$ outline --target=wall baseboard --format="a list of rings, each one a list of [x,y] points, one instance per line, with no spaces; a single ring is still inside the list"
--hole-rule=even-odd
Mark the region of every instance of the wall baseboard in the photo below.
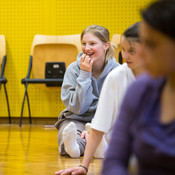
[[[54,118],[48,117],[49,118],[45,117],[44,118],[38,117],[32,117],[32,124],[36,124],[47,125],[54,125],[56,123],[57,119],[58,118]],[[9,122],[9,121],[8,117],[0,117],[0,124],[8,124]],[[20,120],[20,118],[18,117],[11,117],[11,124],[19,124]],[[22,122],[22,124],[29,124],[29,118],[27,117],[23,117]]]

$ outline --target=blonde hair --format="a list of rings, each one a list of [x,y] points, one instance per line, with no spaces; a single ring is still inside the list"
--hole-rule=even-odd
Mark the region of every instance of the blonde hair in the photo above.
[[[92,26],[88,26],[86,29],[85,28],[81,34],[81,42],[83,38],[83,37],[86,33],[90,33],[92,34],[101,40],[103,43],[110,42],[110,35],[108,29],[102,26],[96,25],[90,25]],[[109,59],[114,57],[114,51],[115,53],[114,47],[111,43],[107,51],[106,52],[105,58],[107,62],[108,58]]]

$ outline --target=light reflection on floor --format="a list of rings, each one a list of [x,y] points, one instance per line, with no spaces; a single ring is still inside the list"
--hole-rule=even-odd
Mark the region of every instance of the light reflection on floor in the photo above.
[[[60,169],[68,168],[70,167],[79,165],[82,159],[82,157],[79,159],[72,159],[68,157],[61,157],[58,152],[57,137],[57,131],[54,127],[47,128],[43,125],[23,125],[21,128],[17,125],[0,125],[0,175],[39,175],[37,174],[44,175],[54,175],[54,172]],[[88,175],[95,175],[99,174],[100,169],[102,160],[98,159],[94,159],[91,164]]]

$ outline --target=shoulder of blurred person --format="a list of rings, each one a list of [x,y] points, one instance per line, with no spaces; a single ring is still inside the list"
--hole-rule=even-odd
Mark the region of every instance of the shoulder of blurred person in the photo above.
[[[146,107],[144,106],[147,106],[151,104],[155,99],[161,95],[161,90],[165,82],[165,77],[153,78],[147,73],[145,73],[137,77],[136,81],[133,82],[129,87],[126,93],[125,97],[123,101],[122,108],[124,110],[128,110],[128,106],[131,111],[128,111],[128,112],[133,114],[134,113],[140,111]]]

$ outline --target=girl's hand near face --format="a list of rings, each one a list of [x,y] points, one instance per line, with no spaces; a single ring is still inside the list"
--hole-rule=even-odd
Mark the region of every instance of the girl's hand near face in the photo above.
[[[93,61],[88,55],[84,54],[81,56],[80,66],[81,70],[87,71],[88,72],[92,72],[92,69]]]

